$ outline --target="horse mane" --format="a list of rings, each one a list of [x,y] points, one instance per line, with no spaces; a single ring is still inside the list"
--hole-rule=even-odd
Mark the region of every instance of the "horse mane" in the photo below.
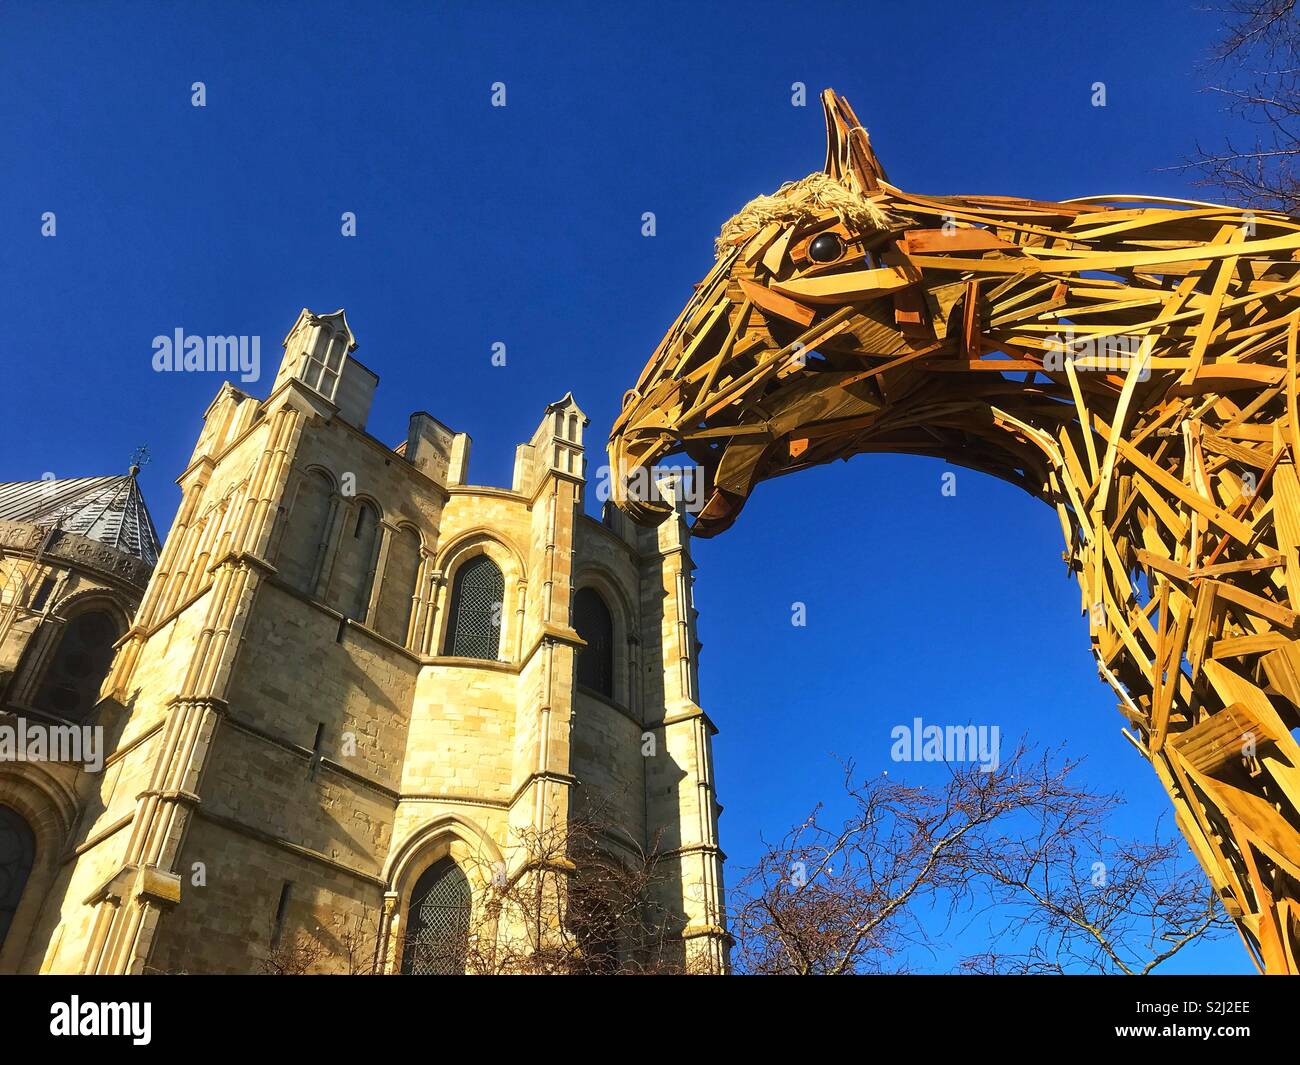
[[[834,210],[849,224],[861,229],[885,231],[902,223],[892,217],[874,200],[860,196],[839,181],[822,172],[816,172],[798,180],[785,183],[772,195],[761,195],[751,200],[724,224],[715,242],[715,257],[720,258],[736,243],[739,237],[774,222],[783,224],[814,220],[825,210]]]

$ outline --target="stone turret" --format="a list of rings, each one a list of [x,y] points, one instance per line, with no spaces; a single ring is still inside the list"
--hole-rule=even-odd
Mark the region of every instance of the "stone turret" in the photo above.
[[[521,926],[489,904],[502,887],[541,874],[530,841],[567,830],[572,818],[599,810],[611,823],[605,860],[625,863],[658,846],[656,894],[644,903],[664,933],[663,962],[722,972],[727,964],[708,719],[699,705],[690,561],[684,524],[653,531],[606,527],[585,514],[584,414],[570,394],[546,407],[535,433],[518,447],[511,488],[469,484],[469,437],[421,411],[412,415],[396,448],[365,431],[376,378],[355,359],[356,341],[342,311],[320,316],[304,309],[285,340],[285,359],[264,400],[225,384],[206,413],[193,456],[180,475],[181,505],[130,627],[121,637],[97,712],[114,726],[110,778],[86,787],[67,810],[29,793],[21,816],[42,825],[49,854],[76,854],[59,875],[37,871],[23,897],[24,941],[0,957],[9,970],[101,973],[256,971],[280,946],[303,936],[322,938],[325,971],[347,964],[329,945],[348,927],[372,929],[380,968],[387,972],[463,971],[470,943],[520,941]],[[425,921],[431,903],[453,910],[466,938],[448,947],[445,925]],[[558,899],[586,866],[562,862],[563,877],[545,880]],[[645,962],[631,942],[614,945],[615,961]],[[11,768],[0,764],[0,802],[8,785]]]

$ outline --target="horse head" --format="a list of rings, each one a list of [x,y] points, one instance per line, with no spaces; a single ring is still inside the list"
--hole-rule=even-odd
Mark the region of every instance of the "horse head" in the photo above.
[[[1186,200],[1103,196],[1055,203],[1002,196],[921,196],[892,186],[849,104],[830,91],[823,94],[829,144],[823,170],[753,200],[722,227],[715,262],[627,395],[609,441],[614,499],[633,519],[653,524],[674,511],[643,474],[669,455],[685,452],[704,479],[692,532],[708,537],[730,526],[758,482],[814,465],[874,450],[930,455],[1004,478],[1056,507],[1066,541],[1066,561],[1079,580],[1098,672],[1114,689],[1134,745],[1156,768],[1189,841],[1264,970],[1296,973],[1300,956],[1300,606],[1292,596],[1300,577],[1300,219]]]

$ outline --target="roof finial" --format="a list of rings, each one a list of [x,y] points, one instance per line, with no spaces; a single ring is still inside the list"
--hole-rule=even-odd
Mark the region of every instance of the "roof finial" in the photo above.
[[[134,477],[138,475],[142,466],[148,465],[150,461],[149,450],[147,445],[142,445],[136,449],[132,456],[131,464],[128,471],[130,476]]]

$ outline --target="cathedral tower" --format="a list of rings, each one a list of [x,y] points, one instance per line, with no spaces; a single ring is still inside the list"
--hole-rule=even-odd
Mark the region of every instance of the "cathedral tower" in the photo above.
[[[727,951],[709,720],[698,703],[690,546],[681,520],[648,530],[585,516],[585,417],[570,394],[547,408],[534,435],[519,447],[509,489],[467,484],[470,440],[421,411],[411,415],[405,439],[392,448],[365,431],[378,377],[355,358],[356,341],[342,311],[319,316],[304,309],[285,341],[285,356],[268,397],[260,401],[226,383],[207,411],[194,454],[179,478],[182,503],[129,628],[123,632],[95,714],[111,746],[101,773],[79,773],[76,820],[61,830],[57,861],[25,895],[25,947],[0,954],[7,970],[62,972],[254,972],[290,953],[312,971],[448,972],[511,954],[504,942],[603,954],[608,963],[726,971]],[[647,937],[626,937],[618,921],[595,919],[587,902],[576,942],[559,926],[539,935],[509,903],[521,884],[544,884],[557,901],[535,924],[564,924],[576,911],[574,882],[616,880],[634,867],[645,872]],[[565,835],[581,822],[583,849]],[[9,771],[0,761],[0,805]]]

